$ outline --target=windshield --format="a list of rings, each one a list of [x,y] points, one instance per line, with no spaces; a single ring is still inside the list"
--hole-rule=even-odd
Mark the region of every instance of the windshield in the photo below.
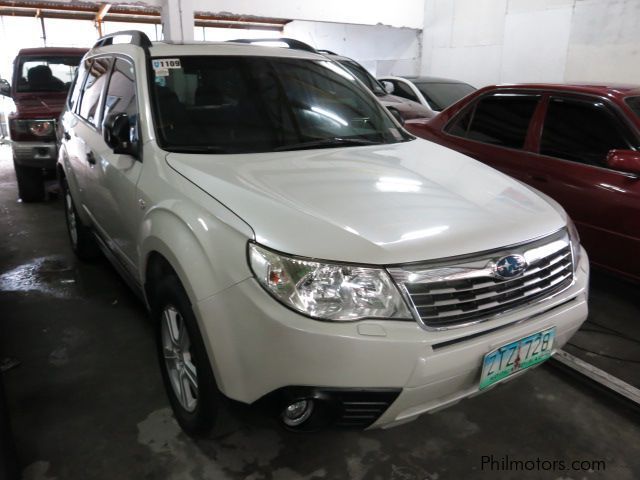
[[[152,59],[154,82],[154,118],[161,148],[172,151],[218,153],[246,153],[400,142],[413,138],[397,127],[384,108],[345,71],[328,60],[322,61],[273,57],[227,56],[185,56],[180,58]]]
[[[16,80],[16,92],[66,92],[69,88],[81,59],[81,56],[44,56],[42,57],[25,57],[21,59],[18,68],[19,76]]]
[[[627,104],[636,115],[636,116],[640,117],[640,96],[637,96],[633,97],[629,97],[624,100]]]
[[[440,111],[446,108],[459,100],[465,96],[475,91],[475,88],[465,83],[441,83],[415,82],[416,86],[423,95],[433,110]]]
[[[355,76],[371,90],[375,95],[384,95],[387,93],[382,86],[366,69],[356,62],[352,60],[338,60],[338,62],[352,74]]]

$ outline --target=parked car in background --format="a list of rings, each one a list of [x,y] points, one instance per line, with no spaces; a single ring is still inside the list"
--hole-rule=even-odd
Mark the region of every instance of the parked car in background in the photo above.
[[[56,122],[63,108],[67,93],[75,74],[78,65],[86,49],[48,47],[50,48],[21,49],[15,59],[12,83],[6,81],[0,82],[0,94],[11,97],[15,104],[15,110],[8,115],[9,130],[20,199],[26,202],[39,201],[44,199],[45,193],[44,182],[46,177],[55,173],[57,155]]]
[[[429,118],[434,116],[438,113],[477,89],[466,83],[455,80],[443,78],[422,76],[423,77],[401,77],[385,76],[379,78],[387,92],[391,93],[395,96],[401,97],[421,104],[431,112]]]
[[[350,58],[342,56],[326,50],[319,50],[320,53],[337,62],[346,69],[363,83],[377,96],[379,101],[399,119],[403,121],[418,118],[430,118],[435,114],[431,109],[417,101],[388,93],[383,86],[372,74],[356,61]]]
[[[556,85],[532,84],[487,87],[466,98],[427,122],[411,122],[406,126],[412,133],[473,157],[535,187],[560,202],[576,223],[583,242],[594,264],[637,281],[640,275],[640,86]]]
[[[61,119],[62,139],[58,165],[71,247],[81,259],[91,257],[98,245],[148,306],[155,325],[160,368],[175,416],[186,432],[196,434],[211,430],[222,413],[224,395],[245,404],[266,406],[286,428],[312,431],[328,424],[354,428],[373,428],[400,424],[483,391],[546,360],[571,337],[587,317],[588,259],[576,236],[575,228],[560,206],[509,177],[453,151],[411,136],[355,77],[316,52],[232,43],[152,43],[142,32],[124,32],[103,37],[85,57]]]

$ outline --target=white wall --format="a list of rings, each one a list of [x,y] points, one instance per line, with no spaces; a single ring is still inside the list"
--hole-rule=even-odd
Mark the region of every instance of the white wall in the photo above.
[[[419,72],[420,52],[420,30],[408,28],[398,28],[379,25],[372,26],[322,22],[293,21],[283,27],[283,35],[303,41],[318,49],[325,49],[355,59],[371,72],[375,76],[391,74],[398,75],[414,75]]]
[[[640,83],[640,0],[425,0],[423,44],[421,74],[458,78],[479,87],[496,83],[542,82],[566,82],[587,81]]]

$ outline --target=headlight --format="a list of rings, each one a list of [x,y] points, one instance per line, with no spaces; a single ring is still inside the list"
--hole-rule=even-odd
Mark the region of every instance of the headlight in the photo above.
[[[381,269],[320,262],[277,254],[255,244],[249,244],[249,254],[251,267],[259,283],[273,296],[286,305],[301,313],[317,319],[340,321],[350,321],[366,318],[411,319],[412,317],[403,298],[385,270]]]
[[[26,120],[10,119],[9,122],[11,137],[14,141],[33,141],[35,136],[39,139],[54,139],[54,134],[55,124],[54,120]]]
[[[571,244],[574,272],[578,267],[581,256],[581,250],[580,239],[579,234],[575,225],[573,221],[567,216],[566,218],[567,222],[567,226],[569,237]]]
[[[34,121],[29,124],[29,131],[33,134],[40,137],[48,136],[53,133],[53,122],[49,121]]]

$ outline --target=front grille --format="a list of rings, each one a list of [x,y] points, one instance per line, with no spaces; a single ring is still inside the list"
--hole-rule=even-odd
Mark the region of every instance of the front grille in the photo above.
[[[476,322],[549,296],[569,286],[573,280],[573,266],[571,248],[567,233],[563,230],[556,234],[541,240],[511,248],[456,260],[452,259],[446,264],[431,265],[427,264],[388,269],[394,278],[405,290],[417,315],[425,326],[431,328],[449,328]],[[519,254],[525,257],[528,265],[520,276],[510,279],[501,279],[495,275],[493,266],[498,259],[508,254]]]

